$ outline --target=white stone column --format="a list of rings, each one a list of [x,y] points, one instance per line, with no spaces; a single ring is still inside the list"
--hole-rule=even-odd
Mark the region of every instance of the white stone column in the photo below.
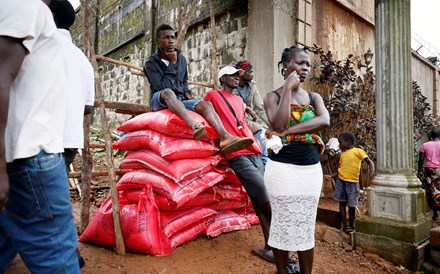
[[[417,270],[424,261],[424,249],[429,241],[429,231],[433,222],[425,216],[425,200],[424,191],[420,188],[421,183],[415,175],[415,171],[413,131],[413,100],[411,83],[410,12],[410,0],[375,0],[375,27],[376,89],[377,157],[376,176],[368,190],[368,216],[361,217],[356,220],[355,245],[359,246],[366,251],[376,253],[398,265],[402,265],[412,270]]]
[[[411,79],[411,59],[410,0],[376,0],[376,30],[376,92],[377,152],[377,175],[369,192],[370,196],[369,203],[370,215],[374,217],[383,217],[408,222],[416,222],[425,215],[422,206],[424,202],[423,191],[420,187],[421,183],[415,175],[414,165],[413,116],[413,101]],[[409,206],[413,201],[421,205],[413,209]]]

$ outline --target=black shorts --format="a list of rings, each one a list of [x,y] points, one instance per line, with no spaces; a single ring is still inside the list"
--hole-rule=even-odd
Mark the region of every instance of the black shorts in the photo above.
[[[239,179],[241,183],[247,192],[252,202],[255,211],[257,215],[263,214],[262,205],[269,202],[269,198],[264,184],[264,167],[263,163],[261,159],[261,155],[255,154],[249,155],[241,155],[233,158],[228,161]]]

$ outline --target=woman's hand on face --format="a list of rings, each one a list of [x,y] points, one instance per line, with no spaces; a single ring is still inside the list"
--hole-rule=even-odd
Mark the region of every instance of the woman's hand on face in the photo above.
[[[300,78],[296,71],[294,70],[293,72],[289,74],[285,81],[285,86],[290,90],[294,89],[298,86],[300,82]]]

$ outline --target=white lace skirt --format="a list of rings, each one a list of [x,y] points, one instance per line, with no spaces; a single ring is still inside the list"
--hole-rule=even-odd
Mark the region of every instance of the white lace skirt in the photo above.
[[[315,242],[314,237],[317,209],[322,186],[323,176],[321,164],[319,163],[312,165],[302,166],[277,162],[269,159],[266,165],[265,174],[265,185],[269,196],[272,209],[272,217],[268,245],[281,250],[292,251],[303,251],[311,249],[315,246]]]

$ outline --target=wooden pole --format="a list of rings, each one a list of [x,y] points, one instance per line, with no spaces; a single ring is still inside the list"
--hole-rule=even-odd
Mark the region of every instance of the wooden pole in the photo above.
[[[211,56],[211,72],[212,80],[215,84],[214,85],[214,89],[218,89],[220,88],[218,78],[218,65],[216,53],[217,53],[216,34],[215,20],[215,16],[213,4],[213,0],[209,0],[210,20],[210,24],[211,42],[212,44],[210,52]]]
[[[99,60],[107,62],[110,62],[116,64],[125,66],[139,71],[143,73],[143,68],[139,66],[134,65],[132,64],[117,60],[107,57],[100,55],[96,55],[96,59]]]
[[[133,75],[145,77],[144,73],[143,72],[143,68],[132,64],[117,60],[107,57],[99,55],[96,55],[96,59],[99,60],[111,63],[128,67],[133,69],[137,71],[130,71]],[[207,87],[210,88],[214,88],[214,84],[203,82],[192,81],[188,81],[189,84]]]
[[[109,176],[109,172],[107,171],[93,171],[90,173],[92,178],[96,177]],[[81,173],[79,172],[70,172],[69,174],[69,178],[79,178],[81,177]],[[115,174],[119,176],[124,174],[130,171],[129,169],[122,169],[120,170],[115,170]]]
[[[183,27],[182,17],[183,15],[183,5],[182,0],[179,0],[178,3],[178,30],[180,31]]]
[[[90,219],[90,204],[91,182],[91,175],[93,164],[92,156],[90,150],[90,136],[89,138],[90,131],[90,127],[92,115],[90,114],[84,117],[83,129],[84,131],[84,147],[82,151],[81,179],[81,190],[82,194],[81,201],[81,207],[80,218],[79,233],[82,234],[89,223]]]
[[[118,193],[116,189],[116,178],[112,152],[112,141],[107,118],[103,95],[102,92],[97,61],[92,43],[90,28],[89,24],[90,4],[89,0],[81,0],[81,3],[84,8],[84,42],[89,54],[89,59],[94,69],[95,77],[95,96],[98,102],[101,120],[105,138],[107,166],[109,170],[109,182],[112,201],[112,209],[114,224],[116,247],[116,252],[120,255],[126,255],[125,247],[120,220],[119,210]]]
[[[176,47],[180,49],[183,43],[187,30],[189,26],[189,22],[190,20],[193,16],[198,5],[199,0],[194,0],[192,3],[192,5],[188,13],[186,14],[185,19],[181,28],[180,30],[179,28],[178,36],[176,42]]]

